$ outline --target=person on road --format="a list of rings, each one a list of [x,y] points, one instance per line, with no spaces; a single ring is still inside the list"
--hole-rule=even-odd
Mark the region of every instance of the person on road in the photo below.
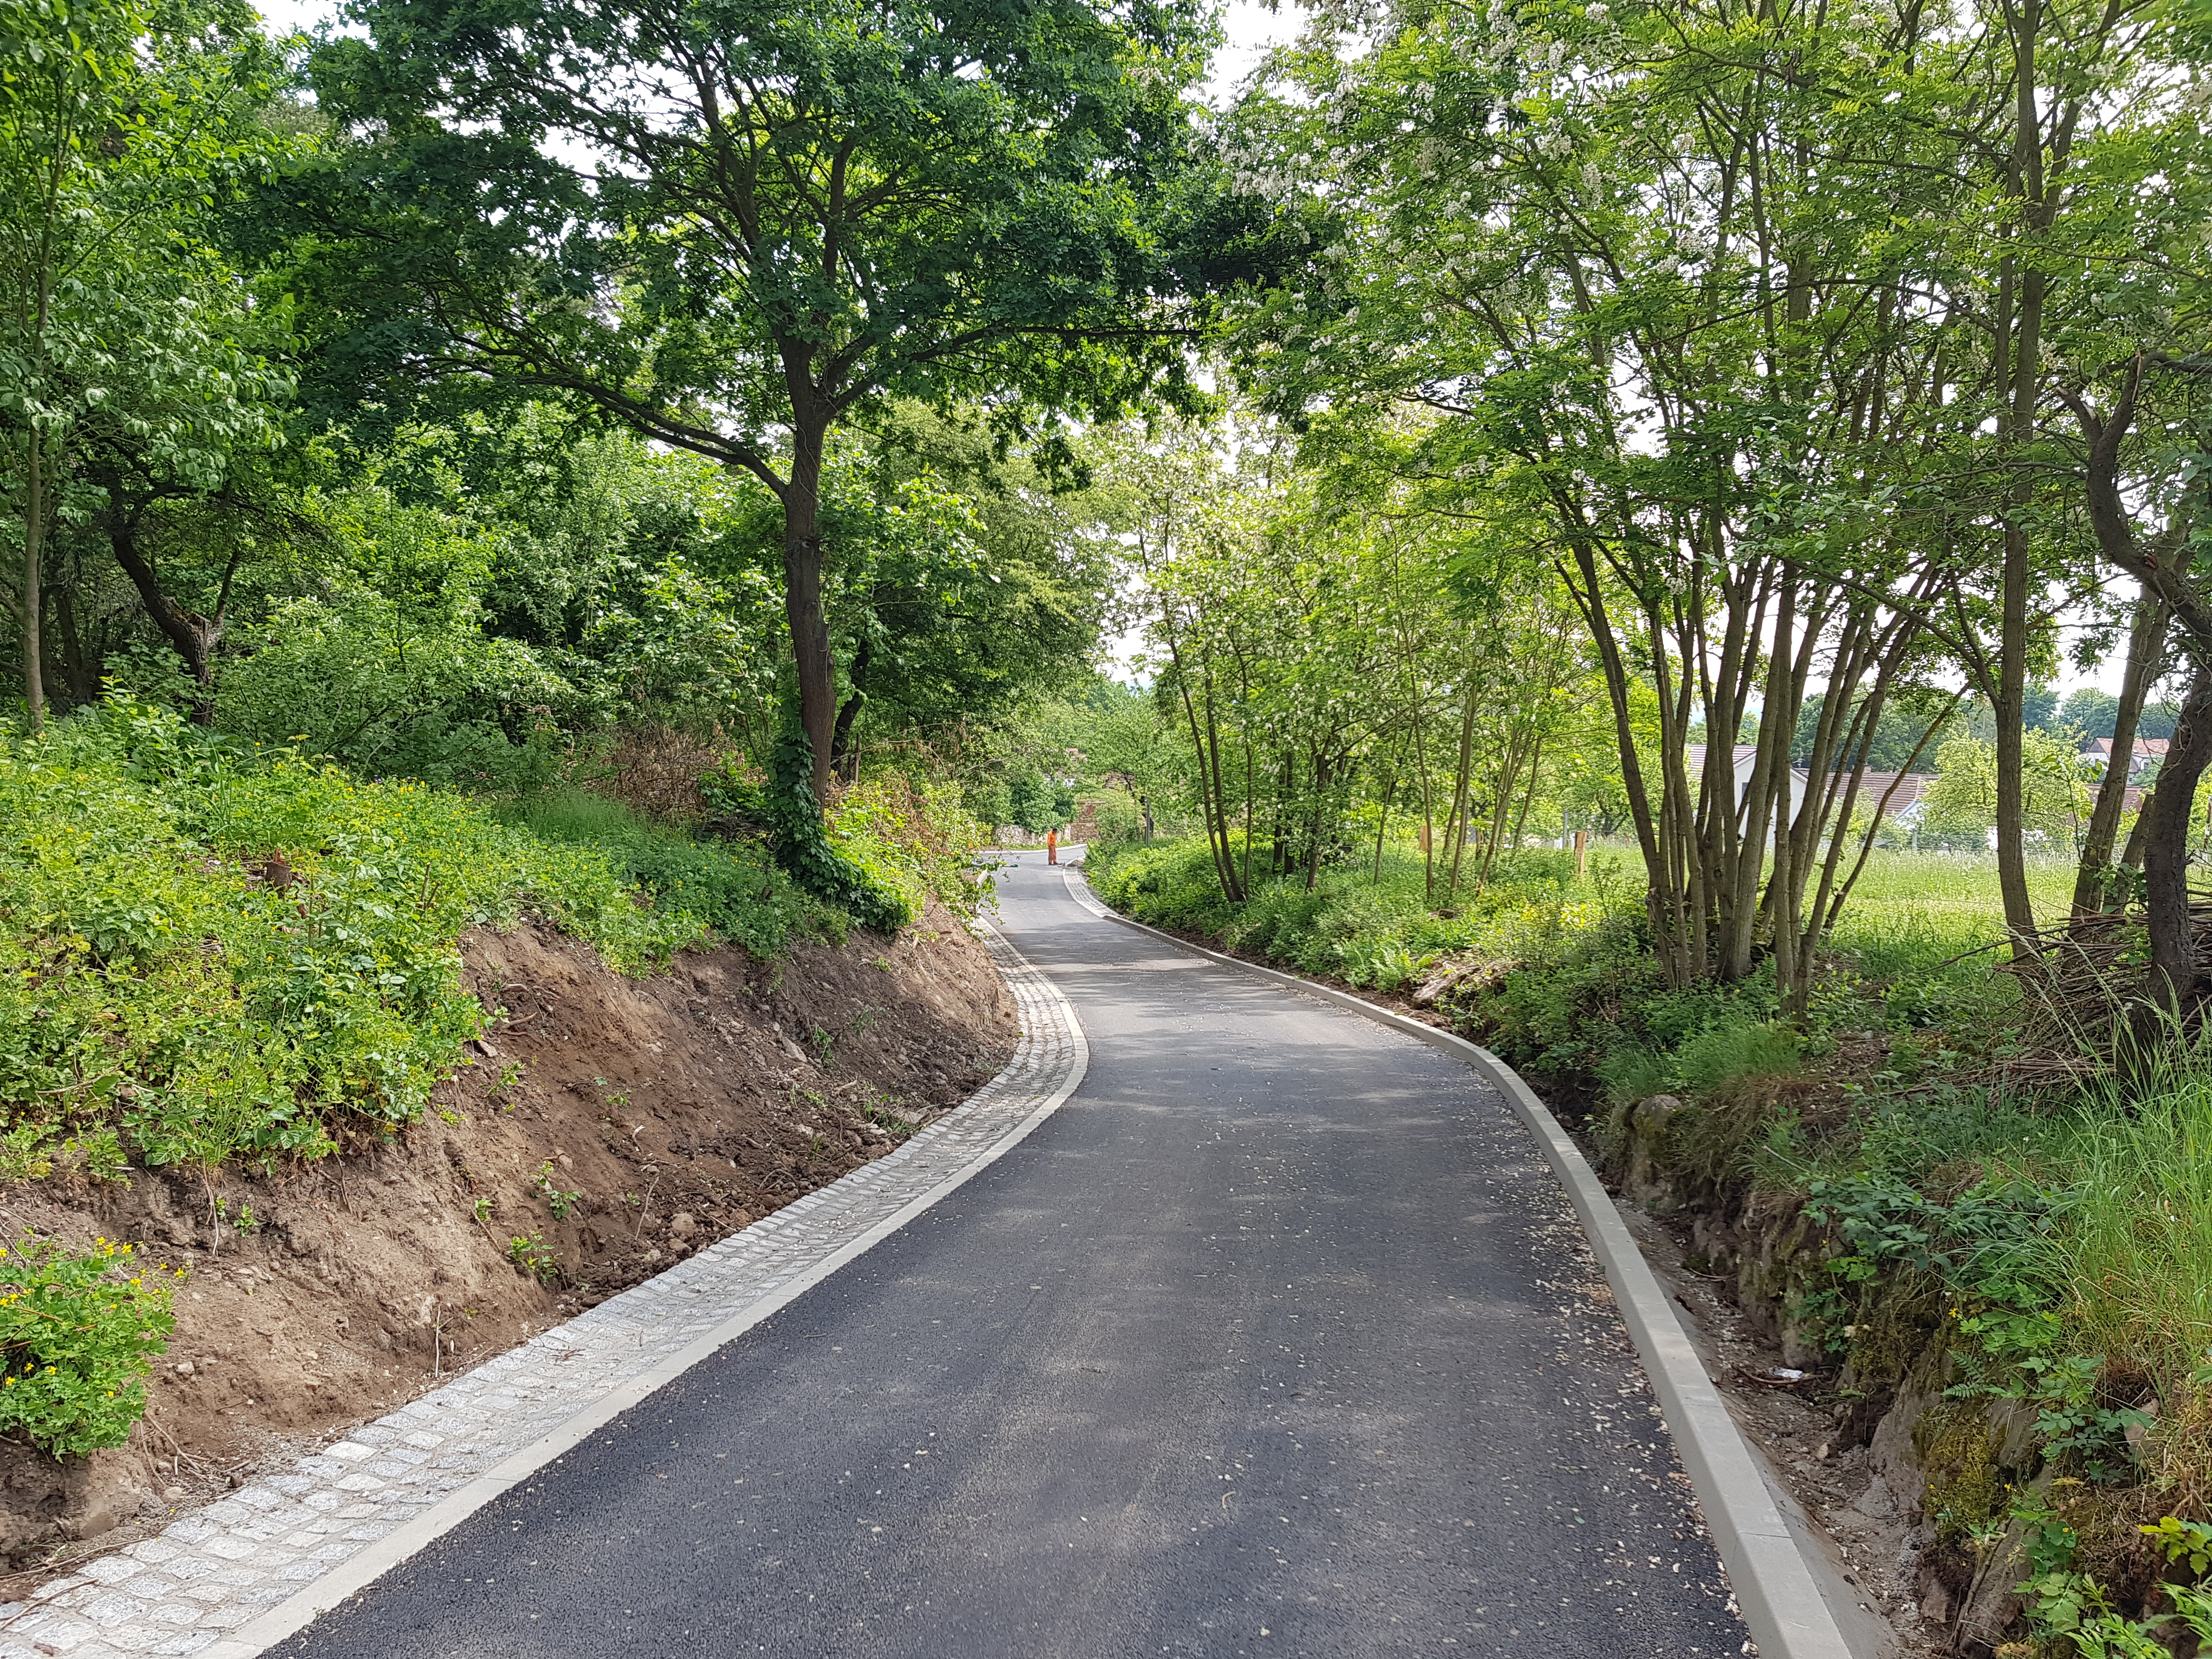
[[[1057,850],[1058,840],[1056,829],[1048,830],[1047,840],[1048,864],[1057,865]]]

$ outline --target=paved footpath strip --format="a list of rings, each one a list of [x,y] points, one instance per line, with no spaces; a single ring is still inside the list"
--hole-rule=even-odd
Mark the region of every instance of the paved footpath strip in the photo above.
[[[1408,1036],[1089,915],[1039,858],[1001,874],[1000,927],[1073,1006],[1082,1032],[1024,1040],[1088,1046],[1080,1085],[1051,1115],[1048,1067],[1006,1109],[1031,1132],[956,1188],[908,1200],[836,1268],[728,1341],[711,1313],[681,1331],[684,1267],[662,1276],[661,1324],[618,1313],[660,1337],[665,1382],[600,1384],[623,1408],[372,1580],[354,1557],[359,1591],[267,1650],[294,1659],[720,1656],[1492,1655],[1651,1659],[1740,1653],[1747,1638],[1636,1357],[1564,1194],[1507,1105],[1464,1066]],[[252,1605],[319,1572],[317,1550],[393,1551],[392,1541],[348,1537],[458,1499],[498,1462],[440,1469],[455,1436],[533,1414],[503,1441],[507,1469],[580,1401],[556,1355],[623,1297],[463,1379],[477,1390],[434,1422],[399,1413],[303,1473],[299,1490],[265,1481],[206,1516],[230,1555],[170,1535],[125,1553],[164,1593],[132,1599],[132,1578],[68,1589],[15,1623],[74,1621],[79,1653],[182,1650],[117,1643],[117,1631],[150,1632],[189,1583],[229,1586],[215,1559],[261,1576],[210,1605]],[[1057,1000],[1024,981],[1024,1026],[1048,1030]],[[820,1208],[895,1158],[817,1194]]]

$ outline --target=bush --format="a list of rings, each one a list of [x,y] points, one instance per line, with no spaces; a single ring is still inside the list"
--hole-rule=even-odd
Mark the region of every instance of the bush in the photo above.
[[[899,774],[863,781],[845,793],[830,815],[829,833],[833,842],[870,872],[877,881],[898,890],[915,912],[932,896],[957,914],[973,915],[986,887],[975,876],[975,855],[990,839],[991,829],[967,810],[957,786],[944,782],[918,786]]]
[[[499,823],[462,796],[417,784],[366,785],[335,769],[204,741],[167,714],[120,700],[55,725],[44,739],[0,741],[0,1107],[11,1142],[22,1131],[115,1129],[146,1163],[211,1165],[234,1155],[319,1157],[334,1149],[334,1125],[388,1128],[413,1120],[482,1021],[482,1008],[460,988],[459,936],[471,925],[507,923],[527,906],[594,945],[613,966],[635,972],[706,935],[697,914],[652,902],[594,848],[551,844]]]
[[[842,849],[831,839],[811,783],[812,750],[805,734],[788,725],[776,740],[769,781],[761,784],[728,768],[702,783],[710,811],[763,827],[776,861],[802,890],[846,912],[861,926],[889,933],[913,920],[914,906],[889,872],[872,869]]]
[[[133,1248],[102,1240],[88,1254],[68,1253],[55,1240],[25,1237],[11,1250],[0,1248],[0,1431],[19,1435],[57,1457],[123,1445],[146,1407],[143,1383],[150,1374],[150,1357],[163,1351],[173,1324],[171,1285],[183,1271],[137,1267]]]

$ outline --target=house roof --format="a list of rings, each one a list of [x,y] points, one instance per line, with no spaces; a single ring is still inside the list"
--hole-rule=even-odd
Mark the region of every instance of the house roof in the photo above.
[[[2163,757],[2169,750],[2171,739],[2138,737],[2134,740],[2133,753],[2139,758]],[[2109,760],[2114,750],[2114,739],[2109,737],[2087,739],[2081,751],[2084,755]]]
[[[1861,780],[1856,804],[1857,811],[1868,813],[1880,806],[1892,818],[1918,805],[1935,780],[1935,774],[1882,772],[1868,771]]]

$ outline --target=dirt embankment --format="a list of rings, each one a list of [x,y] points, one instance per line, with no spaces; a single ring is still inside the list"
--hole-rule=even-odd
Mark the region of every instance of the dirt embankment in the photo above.
[[[95,1235],[134,1243],[149,1260],[190,1268],[176,1295],[177,1328],[150,1390],[150,1408],[127,1447],[62,1465],[31,1449],[0,1442],[0,1548],[17,1573],[0,1584],[0,1600],[20,1595],[43,1567],[119,1542],[232,1485],[247,1469],[296,1455],[883,1154],[1002,1067],[1018,1036],[1014,1006],[982,947],[957,919],[936,906],[895,940],[856,933],[845,946],[799,945],[787,959],[759,963],[737,948],[684,955],[669,974],[636,980],[611,974],[590,951],[538,925],[464,940],[467,981],[495,1017],[462,1073],[437,1089],[431,1113],[388,1144],[258,1178],[138,1174],[131,1186],[71,1194],[40,1182],[0,1196],[0,1224],[89,1242]]]

